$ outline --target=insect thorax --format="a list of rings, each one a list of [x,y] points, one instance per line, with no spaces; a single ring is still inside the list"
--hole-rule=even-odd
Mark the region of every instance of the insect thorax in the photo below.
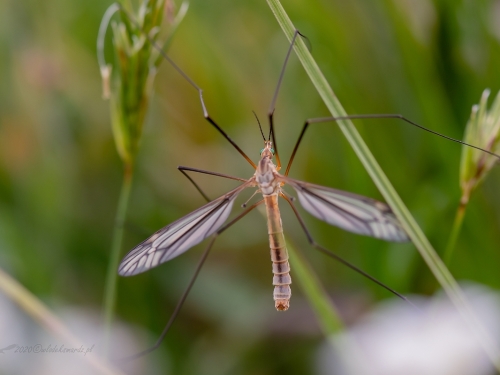
[[[280,185],[275,176],[277,172],[276,168],[272,161],[270,157],[263,157],[259,162],[255,173],[255,177],[261,191],[263,195],[268,195],[277,194],[280,187]]]

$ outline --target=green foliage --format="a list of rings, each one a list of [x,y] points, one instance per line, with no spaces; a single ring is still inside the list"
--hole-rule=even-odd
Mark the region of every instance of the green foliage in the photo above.
[[[480,324],[459,285],[438,255],[392,185],[362,138],[350,120],[343,120],[337,122],[347,140],[380,192],[392,209],[411,240],[416,247],[432,273],[466,322],[476,333],[481,344],[495,366],[500,372],[500,351],[497,345],[489,335],[487,329]],[[346,114],[341,104],[338,100],[303,42],[299,40],[295,48],[298,56],[307,73],[322,99],[333,117],[345,116]],[[291,40],[295,28],[278,0],[267,0],[285,34]],[[493,122],[493,127],[496,131],[497,118]],[[489,142],[494,144],[493,139]]]
[[[132,13],[131,6],[111,5],[105,13],[102,20],[97,43],[98,49],[98,55],[103,81],[104,97],[111,97],[111,113],[113,133],[118,152],[124,163],[124,177],[116,215],[104,293],[104,356],[108,354],[111,327],[116,296],[116,283],[119,260],[132,182],[133,170],[146,114],[149,107],[149,99],[152,93],[154,79],[159,65],[162,61],[160,49],[168,45],[169,38],[163,47],[157,44],[160,28],[165,10],[165,0],[150,1],[144,0],[140,5],[136,16]],[[110,93],[108,88],[111,65],[104,64],[104,40],[110,17],[118,10],[122,19],[118,22],[112,21],[114,47],[118,71],[113,80],[114,84]],[[175,20],[171,23],[173,27],[170,31],[170,37],[186,13],[187,3],[185,2]]]
[[[291,262],[294,272],[297,276],[298,283],[303,291],[315,313],[317,319],[323,333],[327,337],[341,331],[343,327],[339,314],[329,297],[327,292],[323,288],[315,273],[305,259],[301,253],[297,251],[289,239],[287,245],[291,258]]]
[[[100,99],[101,84],[95,60],[96,30],[108,4],[93,0],[83,2],[35,1],[0,1],[0,177],[0,266],[53,308],[64,304],[99,312],[120,185],[122,161],[117,157],[110,127],[108,104]],[[500,52],[496,2],[315,0],[283,3],[292,21],[311,42],[313,56],[348,113],[400,113],[423,125],[461,140],[471,109],[486,86],[497,92],[500,88]],[[180,374],[240,374],[311,373],[323,337],[295,276],[290,310],[283,314],[274,311],[267,238],[264,220],[256,212],[225,232],[218,240],[165,344],[150,359],[164,358],[168,364],[154,370]],[[255,161],[262,144],[252,108],[264,122],[288,43],[265,2],[219,1],[193,1],[168,53],[203,89],[209,113]],[[249,178],[253,169],[204,121],[197,94],[167,63],[157,72],[154,95],[143,127],[121,255],[161,227],[201,206],[204,201],[176,169],[179,164]],[[392,120],[355,121],[355,125],[426,236],[438,251],[445,248],[461,193],[458,182],[461,147]],[[316,240],[403,294],[430,294],[436,289],[434,279],[412,245],[391,244],[346,233],[303,214]],[[500,226],[499,175],[494,168],[472,196],[449,271],[459,280],[474,280],[499,290]],[[131,278],[120,278],[116,311],[118,319],[147,330],[151,344],[168,319],[199,258],[202,245],[150,272]],[[291,177],[383,199],[340,132],[331,123],[311,127],[295,159]],[[311,264],[323,286],[349,325],[378,301],[392,297],[388,293],[311,249],[289,209],[282,204],[284,229]],[[275,125],[281,159],[286,162],[305,118],[328,116],[328,112],[297,59],[293,54],[277,102]],[[195,176],[212,199],[233,187],[230,182]],[[114,53],[109,39],[104,50],[110,61]]]
[[[487,103],[490,91],[486,89],[483,93],[479,104],[472,107],[472,112],[466,127],[464,140],[468,143],[478,146],[495,153],[499,153],[500,149],[498,142],[500,138],[500,94],[497,95],[491,108],[488,111]],[[498,159],[488,155],[483,152],[464,146],[462,151],[462,155],[460,169],[460,184],[462,191],[461,205],[467,205],[472,191],[476,189],[498,161]]]
[[[111,65],[100,64],[104,82],[104,87],[108,86],[109,70],[115,71],[111,93],[105,88],[104,97],[110,96],[111,102],[111,112],[113,131],[118,152],[126,165],[132,165],[138,150],[145,118],[153,88],[153,84],[159,65],[163,61],[157,48],[154,47],[158,40],[165,11],[165,0],[146,0],[141,3],[136,16],[131,8],[130,4],[122,6],[114,5],[110,7],[112,14],[116,9],[120,15],[120,21],[112,21],[113,43],[115,54],[116,68],[111,70]],[[177,17],[171,24],[170,38],[186,12],[187,2]],[[162,46],[156,46],[162,48],[168,45],[170,37]],[[107,21],[102,25],[107,28]],[[104,38],[104,32],[99,38]]]

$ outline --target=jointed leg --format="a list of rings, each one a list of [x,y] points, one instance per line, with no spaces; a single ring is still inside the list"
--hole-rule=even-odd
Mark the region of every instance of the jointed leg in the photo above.
[[[212,236],[212,238],[205,249],[199,262],[195,270],[195,272],[182,296],[176,306],[170,318],[158,340],[154,345],[147,349],[136,354],[118,360],[119,363],[128,362],[139,358],[153,351],[158,348],[178,315],[190,291],[193,286],[204,263],[215,241],[219,235],[238,221],[255,208],[264,202],[264,199],[251,206],[235,218],[215,232]]]
[[[400,119],[411,125],[433,134],[463,145],[477,149],[500,159],[500,156],[490,151],[484,149],[439,133],[416,123],[399,114],[363,114],[361,115],[350,115],[335,117],[329,117],[309,119],[305,122],[299,137],[294,148],[286,169],[285,175],[288,175],[290,169],[296,153],[304,135],[310,124],[344,120],[363,119]]]
[[[407,298],[373,277],[352,264],[337,255],[331,251],[318,244],[313,238],[306,226],[303,220],[292,201],[285,195],[281,195],[290,205],[306,235],[307,239],[311,246],[328,256],[334,259],[355,271],[374,282],[385,289],[392,293],[401,299],[409,303],[415,307]]]
[[[277,167],[278,171],[281,167],[281,164],[278,151],[276,140],[275,138],[274,123],[273,119],[277,98],[284,75],[285,70],[290,56],[296,39],[298,35],[303,35],[297,30],[295,30],[288,50],[286,56],[285,60],[282,67],[277,85],[271,103],[268,113],[269,122],[270,126],[270,130],[268,139],[270,140],[272,138],[277,163]]]
[[[208,202],[212,201],[208,198],[208,197],[203,191],[200,187],[185,171],[189,171],[199,173],[211,175],[230,179],[245,182],[248,180],[220,173],[203,170],[189,167],[182,166],[178,166],[178,170],[185,175],[188,179],[195,187],[205,199]]]
[[[139,358],[153,351],[159,347],[165,336],[179,313],[191,289],[194,284],[201,269],[205,261],[208,256],[210,250],[215,242],[216,236],[214,236],[204,251],[200,260],[195,270],[195,272],[182,296],[176,306],[169,320],[159,338],[155,344],[149,348],[145,350],[130,356],[121,359],[116,362],[120,362],[118,363],[128,362]]]
[[[203,90],[167,55],[160,45],[159,45],[145,32],[143,32],[144,35],[155,49],[159,52],[164,59],[168,61],[177,72],[194,88],[198,91],[199,97],[201,104],[204,118],[211,124],[215,127],[220,134],[227,139],[236,150],[255,168],[257,167],[254,163],[241,149],[225,132],[210,116],[207,110],[203,97]],[[121,5],[120,8],[128,17],[130,21],[136,25],[139,30],[141,29],[140,26],[134,19]]]

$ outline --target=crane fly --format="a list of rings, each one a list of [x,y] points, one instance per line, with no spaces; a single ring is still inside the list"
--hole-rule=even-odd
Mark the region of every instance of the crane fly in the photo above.
[[[311,246],[340,262],[373,281],[402,299],[408,301],[405,297],[363,271],[317,243],[310,234],[295,206],[294,201],[283,189],[283,185],[289,185],[296,191],[299,201],[304,209],[317,218],[347,231],[388,241],[404,242],[410,239],[388,205],[370,198],[352,193],[301,181],[288,177],[291,166],[299,146],[307,130],[311,124],[351,119],[398,119],[423,130],[463,145],[477,149],[500,159],[499,155],[484,149],[444,135],[422,126],[399,114],[368,114],[315,118],[306,120],[291,155],[284,174],[280,174],[281,164],[275,138],[273,119],[276,101],[287,63],[298,35],[303,36],[299,31],[295,30],[285,59],[268,113],[269,123],[269,136],[265,138],[259,123],[264,143],[259,160],[256,165],[210,116],[204,101],[202,89],[144,32],[144,36],[185,80],[198,91],[204,118],[255,168],[254,176],[245,179],[183,166],[177,167],[209,202],[203,206],[160,230],[132,249],[124,258],[119,266],[119,275],[130,276],[144,272],[176,257],[209,237],[212,237],[205,250],[190,282],[155,345],[123,360],[132,360],[151,352],[159,346],[184,303],[215,240],[220,234],[255,208],[262,204],[266,206],[267,222],[272,264],[275,306],[278,311],[286,311],[289,307],[291,292],[290,268],[277,197],[283,197],[290,205],[306,235]],[[242,182],[239,186],[211,202],[186,171],[202,173],[232,179]],[[252,205],[228,223],[225,223],[239,194],[247,188],[257,188],[264,198]],[[128,15],[130,21],[135,23],[134,19],[120,6],[121,10]]]
[[[279,195],[292,204],[292,199],[285,195],[282,186],[287,184],[294,188],[303,207],[314,216],[330,224],[352,232],[390,241],[400,242],[408,241],[408,237],[389,207],[385,204],[369,198],[346,192],[308,183],[293,179],[278,172],[278,167],[273,163],[274,152],[272,140],[265,140],[265,146],[261,152],[261,157],[256,166],[256,171],[252,177],[228,193],[216,199],[169,225],[161,229],[129,252],[120,264],[119,275],[130,276],[146,271],[178,256],[216,232],[224,224],[230,213],[237,196],[246,188],[257,187],[264,198],[251,208],[263,203],[266,207],[268,232],[272,264],[275,306],[278,311],[288,310],[291,293],[290,268],[278,202]]]
[[[370,114],[315,118],[306,120],[290,157],[285,173],[280,175],[281,164],[275,138],[273,117],[278,93],[283,79],[285,69],[297,37],[302,35],[299,31],[295,30],[281,71],[268,114],[269,122],[269,135],[266,139],[259,124],[264,143],[259,162],[255,164],[244,152],[209,115],[203,98],[202,91],[183,70],[178,67],[156,43],[147,37],[163,56],[186,81],[198,91],[204,117],[255,169],[254,175],[248,180],[213,172],[186,167],[178,167],[208,201],[206,196],[198,186],[184,171],[189,171],[203,173],[237,180],[244,183],[229,192],[156,232],[129,252],[122,261],[118,271],[121,276],[131,276],[144,272],[178,256],[212,235],[217,236],[260,204],[265,204],[272,263],[275,307],[278,311],[288,310],[291,293],[290,269],[278,203],[278,196],[284,198],[291,206],[311,245],[370,279],[404,300],[406,298],[353,265],[316,243],[308,231],[293,202],[294,198],[289,196],[281,189],[286,183],[296,191],[299,201],[304,209],[317,218],[347,231],[388,241],[403,242],[410,240],[401,225],[388,205],[370,198],[351,193],[292,179],[288,175],[296,153],[306,131],[311,124],[349,119],[369,119],[373,118],[400,119],[411,125],[431,133],[464,145],[483,151],[500,159],[500,156],[489,151],[441,134],[420,125],[398,114]],[[223,226],[231,211],[236,198],[244,189],[254,187],[264,198],[229,223]],[[210,249],[214,240],[207,247],[206,254]],[[272,161],[276,157],[276,165]]]

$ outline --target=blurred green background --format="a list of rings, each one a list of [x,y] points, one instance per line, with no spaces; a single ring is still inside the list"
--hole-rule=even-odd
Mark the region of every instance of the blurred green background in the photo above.
[[[109,103],[101,99],[101,83],[94,49],[100,20],[109,3],[50,0],[42,1],[0,1],[0,266],[56,311],[61,305],[100,313],[105,274],[122,173],[110,126]],[[297,27],[309,38],[314,57],[349,114],[399,113],[429,128],[460,140],[472,106],[488,86],[495,95],[500,87],[500,1],[361,0],[289,0],[282,3]],[[151,373],[198,374],[317,374],[316,353],[324,339],[298,284],[294,284],[290,310],[284,314],[274,311],[272,279],[265,220],[259,212],[253,212],[219,238],[192,292],[164,344],[150,358],[158,363]],[[209,113],[247,154],[257,161],[263,143],[252,110],[264,122],[288,44],[265,1],[193,0],[168,54],[203,90]],[[204,204],[203,198],[175,168],[182,165],[250,178],[253,168],[204,120],[196,91],[165,61],[159,72],[138,158],[122,255],[156,230]],[[460,194],[458,178],[461,147],[392,119],[355,122],[371,150],[436,249],[442,253],[446,245]],[[436,289],[433,278],[412,244],[392,244],[347,233],[323,223],[302,212],[316,240],[403,294],[430,294]],[[176,259],[149,272],[119,281],[117,315],[120,320],[148,332],[147,346],[160,333],[201,256],[202,244]],[[472,280],[499,289],[500,205],[497,194],[500,178],[496,170],[472,197],[450,269],[457,280]],[[289,176],[381,199],[377,190],[338,129],[332,123],[312,126],[298,153]],[[354,321],[380,299],[393,298],[389,293],[310,248],[290,208],[281,204],[285,234],[304,252],[347,323]],[[305,119],[329,115],[296,58],[292,54],[274,114],[281,159],[287,161]],[[194,176],[213,199],[232,188],[235,183],[214,177]],[[113,58],[108,44],[107,59]],[[240,204],[250,196],[243,194]]]

